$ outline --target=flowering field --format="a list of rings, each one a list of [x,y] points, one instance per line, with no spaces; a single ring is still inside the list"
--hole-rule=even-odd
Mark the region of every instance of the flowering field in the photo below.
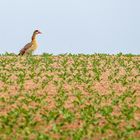
[[[140,56],[126,55],[121,54],[115,55],[98,54],[90,55],[85,55],[81,54],[77,55],[65,54],[56,56],[48,54],[44,54],[40,56],[27,56],[5,55],[0,55],[0,140],[51,140],[55,139],[68,140],[140,140]]]

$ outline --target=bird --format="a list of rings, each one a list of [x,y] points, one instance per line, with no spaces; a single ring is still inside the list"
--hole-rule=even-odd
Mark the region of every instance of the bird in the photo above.
[[[27,44],[20,50],[19,55],[30,54],[32,54],[38,47],[37,40],[36,42],[36,37],[38,34],[42,34],[39,30],[35,30],[33,33],[31,40],[31,42]]]

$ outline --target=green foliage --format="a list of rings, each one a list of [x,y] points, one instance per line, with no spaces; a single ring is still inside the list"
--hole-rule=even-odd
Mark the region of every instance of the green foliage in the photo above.
[[[132,54],[124,54],[120,53],[116,55],[100,54],[87,55],[83,54],[63,54],[55,56],[54,55],[45,53],[40,56],[35,56],[31,55],[27,56],[17,56],[14,54],[7,53],[0,56],[0,139],[4,140],[11,139],[15,140],[22,139],[26,140],[35,139],[39,140],[70,139],[78,140],[85,139],[97,139],[108,140],[112,139],[117,140],[123,140],[140,139],[140,123],[139,119],[140,113],[139,101],[140,69],[140,64],[139,66],[140,59],[139,55],[136,56]]]

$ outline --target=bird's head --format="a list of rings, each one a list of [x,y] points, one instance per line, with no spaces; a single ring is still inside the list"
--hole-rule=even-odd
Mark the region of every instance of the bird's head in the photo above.
[[[34,33],[35,35],[42,34],[39,30],[35,30]]]
[[[41,34],[42,34],[39,30],[35,30],[33,33],[32,38],[33,41],[36,37],[36,35]]]

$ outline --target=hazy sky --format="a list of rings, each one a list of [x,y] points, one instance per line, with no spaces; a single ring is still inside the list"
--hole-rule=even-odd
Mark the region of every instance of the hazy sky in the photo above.
[[[140,0],[0,0],[0,53],[10,52],[17,53],[26,43],[30,42],[31,35],[34,29],[38,29],[44,33],[38,37],[38,41],[39,47],[36,53],[39,54],[43,52],[51,53],[55,54],[66,53],[106,53],[117,53],[121,52],[126,53],[140,54]]]

